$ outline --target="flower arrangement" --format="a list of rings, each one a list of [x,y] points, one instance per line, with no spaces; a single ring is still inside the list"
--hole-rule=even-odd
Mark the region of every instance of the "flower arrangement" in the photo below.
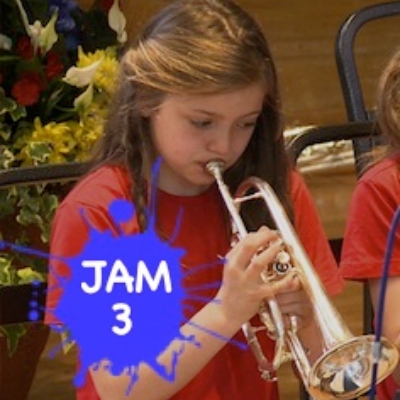
[[[126,40],[125,19],[120,10],[118,0],[97,1],[89,10],[83,11],[74,0],[0,0],[0,114],[0,169],[18,168],[53,163],[79,162],[86,160],[94,143],[102,133],[102,129],[110,98],[113,94],[118,63],[118,50]],[[8,190],[0,189],[0,239],[19,244],[37,247],[48,242],[51,221],[60,198],[60,185],[46,183],[37,186],[15,187]],[[0,256],[0,285],[12,285],[45,279],[46,261],[13,252],[1,251]],[[7,229],[12,221],[17,221],[18,230]],[[32,236],[41,239],[32,243]]]

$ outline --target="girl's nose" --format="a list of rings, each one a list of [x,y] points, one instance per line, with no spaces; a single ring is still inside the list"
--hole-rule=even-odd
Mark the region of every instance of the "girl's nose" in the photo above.
[[[223,132],[224,131],[220,131],[217,133],[211,138],[210,139],[208,143],[208,150],[217,155],[225,155],[229,153],[231,146],[231,136],[229,131]]]

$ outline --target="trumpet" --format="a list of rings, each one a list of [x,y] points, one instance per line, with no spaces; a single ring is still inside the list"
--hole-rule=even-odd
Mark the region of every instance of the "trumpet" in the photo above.
[[[245,237],[248,233],[240,214],[241,203],[255,199],[262,199],[271,214],[284,244],[284,250],[278,253],[275,260],[261,276],[266,282],[280,279],[290,271],[295,271],[306,294],[309,298],[313,312],[313,317],[320,331],[323,351],[316,361],[310,361],[308,351],[299,338],[295,315],[291,317],[289,327],[285,327],[284,320],[277,301],[273,298],[266,299],[261,303],[258,314],[264,327],[255,327],[248,321],[241,326],[247,342],[255,357],[262,378],[269,381],[277,379],[277,370],[284,363],[293,359],[306,390],[314,399],[323,400],[337,399],[348,400],[359,396],[370,390],[375,365],[377,383],[390,375],[398,363],[399,355],[396,347],[387,339],[382,337],[377,351],[374,335],[354,336],[344,322],[342,318],[329,299],[318,276],[301,244],[289,219],[275,193],[268,183],[256,177],[251,177],[242,182],[233,197],[223,179],[224,164],[217,160],[208,162],[205,169],[215,177],[220,192],[231,218],[232,228],[239,240]],[[259,330],[264,330],[275,342],[275,353],[272,361],[266,358],[257,337]]]

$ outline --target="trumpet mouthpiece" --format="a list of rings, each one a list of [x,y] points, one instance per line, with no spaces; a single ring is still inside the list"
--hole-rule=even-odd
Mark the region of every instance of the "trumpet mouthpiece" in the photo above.
[[[209,161],[206,165],[206,170],[211,174],[215,176],[216,173],[221,174],[223,174],[222,173],[224,169],[224,164],[222,161],[218,160],[211,160],[213,161]]]

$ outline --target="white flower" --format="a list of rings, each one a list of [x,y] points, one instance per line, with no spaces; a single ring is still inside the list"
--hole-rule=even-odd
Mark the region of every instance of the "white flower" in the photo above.
[[[93,100],[94,91],[93,90],[93,85],[94,84],[90,83],[87,89],[80,95],[74,100],[74,106],[79,112],[79,110],[83,110],[89,107]]]
[[[55,29],[55,25],[58,17],[58,11],[56,10],[53,14],[50,20],[47,25],[43,27],[41,22],[37,20],[32,24],[30,24],[25,10],[22,5],[21,0],[15,0],[18,6],[23,23],[26,31],[31,40],[35,53],[39,47],[44,54],[48,52],[58,40],[58,36]]]
[[[58,38],[55,27],[58,17],[58,11],[56,10],[53,14],[50,20],[47,25],[39,30],[38,40],[40,48],[41,48],[42,52],[47,53],[53,46],[57,42]],[[35,21],[35,23],[39,21]]]
[[[10,50],[12,46],[12,39],[5,35],[0,33],[0,49],[5,50]]]
[[[119,0],[114,0],[113,4],[109,11],[108,16],[108,21],[109,25],[117,34],[117,39],[119,43],[124,43],[127,39],[127,34],[125,29],[126,25],[126,20],[124,15],[121,11],[119,7]]]
[[[80,87],[84,87],[92,83],[94,75],[103,60],[101,59],[97,61],[86,67],[80,68],[74,66],[68,69],[64,78],[63,79],[65,82],[73,86]]]

